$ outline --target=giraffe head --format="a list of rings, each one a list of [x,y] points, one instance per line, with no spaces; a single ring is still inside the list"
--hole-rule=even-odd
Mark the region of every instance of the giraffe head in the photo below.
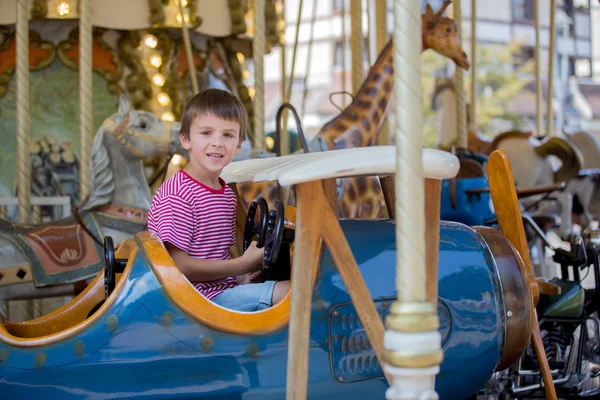
[[[452,1],[445,1],[440,10],[435,13],[429,4],[426,5],[425,12],[422,16],[422,34],[423,46],[421,50],[432,49],[442,55],[451,59],[460,67],[466,70],[470,68],[466,53],[462,50],[461,39],[458,34],[456,24],[451,18],[441,16]]]

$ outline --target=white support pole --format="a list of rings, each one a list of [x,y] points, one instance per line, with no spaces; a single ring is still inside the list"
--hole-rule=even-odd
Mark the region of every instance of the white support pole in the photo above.
[[[456,91],[457,111],[457,130],[458,136],[456,145],[460,149],[467,149],[468,145],[468,139],[466,119],[466,105],[464,83],[464,70],[456,65],[454,76],[454,86]],[[453,0],[453,7],[454,19],[457,29],[457,35],[462,41],[462,21],[461,0]]]
[[[476,55],[477,51],[476,47],[477,43],[477,13],[476,0],[471,0],[471,55],[470,53],[471,61],[471,84],[470,107],[471,125],[469,128],[475,132],[477,128],[477,120],[476,116],[477,110],[476,104],[477,96],[477,59]],[[468,134],[467,136],[467,147],[468,145]]]
[[[29,105],[30,101],[29,96],[29,42],[28,25],[29,21],[28,4],[28,0],[17,0],[16,46],[17,89],[16,100],[17,122],[16,126],[17,134],[17,174],[18,196],[18,218],[21,223],[30,223],[30,199],[31,183],[29,149],[30,121]]]
[[[394,75],[396,154],[396,214],[397,300],[390,308],[390,314],[386,319],[387,330],[384,336],[385,371],[392,377],[392,383],[386,394],[387,400],[438,400],[435,390],[435,377],[442,359],[441,337],[437,329],[439,323],[435,307],[427,301],[427,278],[425,258],[425,222],[424,179],[421,149],[422,145],[423,123],[421,77],[421,42],[413,39],[421,36],[421,19],[419,3],[413,0],[394,0],[395,17],[394,40]]]
[[[542,136],[542,86],[541,75],[540,52],[540,23],[539,0],[533,0],[533,5],[535,29],[535,48],[534,52],[535,64],[536,96],[536,136]]]
[[[350,36],[352,68],[352,94],[355,96],[364,80],[364,39],[362,25],[362,0],[350,0],[350,11],[351,29]]]
[[[265,143],[264,120],[265,116],[264,107],[264,65],[265,43],[265,0],[254,0],[254,26],[253,49],[254,77],[254,83],[255,93],[254,100],[253,135],[255,140],[254,147],[259,150],[265,151]]]
[[[553,136],[555,132],[553,130],[553,111],[552,106],[553,98],[554,70],[555,48],[555,10],[556,12],[555,0],[550,0],[550,21],[549,36],[550,45],[549,45],[547,91],[546,129],[546,134],[549,136]]]
[[[93,133],[92,100],[92,34],[91,11],[91,0],[80,0],[80,7],[79,32],[79,112],[80,134],[80,150],[79,171],[80,169],[79,181],[80,186],[79,193],[80,201],[83,201],[90,192],[91,188],[91,179],[89,166]]]

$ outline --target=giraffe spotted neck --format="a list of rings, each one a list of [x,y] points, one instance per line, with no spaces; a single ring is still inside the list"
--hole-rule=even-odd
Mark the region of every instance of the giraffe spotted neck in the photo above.
[[[329,150],[374,145],[377,134],[383,122],[393,90],[394,79],[393,68],[393,44],[391,40],[384,48],[375,63],[370,69],[367,77],[359,89],[352,103],[343,110],[341,114],[323,126],[315,139],[324,141]],[[422,17],[422,51],[431,49],[451,59],[461,68],[468,69],[469,65],[466,55],[462,49],[454,20],[441,16],[451,1],[447,1],[436,13],[428,4]],[[377,178],[362,178],[343,179],[343,196],[340,202],[340,217],[355,218],[353,217],[372,218],[380,216],[385,207]],[[240,193],[248,203],[260,196],[271,201],[275,186],[268,183],[254,183],[252,188],[242,185]],[[324,150],[318,142],[314,148]]]
[[[326,142],[328,149],[337,149],[369,146],[375,144],[377,135],[384,120],[393,91],[394,75],[393,42],[390,40],[378,57],[375,63],[369,70],[367,77],[356,94],[351,104],[347,107],[335,118],[323,126],[318,135]],[[451,1],[446,1],[438,11],[434,12],[428,4],[422,17],[422,52],[431,49],[451,59],[461,68],[468,69],[469,65],[466,55],[462,48],[461,41],[458,36],[455,22],[449,18],[441,16]]]
[[[374,143],[376,134],[382,124],[393,88],[393,44],[391,40],[382,51],[375,63],[370,69],[367,77],[359,89],[351,104],[343,110],[341,114],[323,126],[319,134],[325,141],[329,149],[337,149],[369,146]]]

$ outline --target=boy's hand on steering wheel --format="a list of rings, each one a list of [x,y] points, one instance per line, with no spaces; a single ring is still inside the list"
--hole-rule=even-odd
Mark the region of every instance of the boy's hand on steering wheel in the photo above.
[[[248,264],[248,272],[252,272],[261,271],[263,267],[264,248],[257,248],[257,241],[252,241],[249,246],[247,250],[244,252],[243,256],[246,260]]]
[[[261,270],[254,272],[249,274],[249,283],[260,283],[264,282],[264,272]]]

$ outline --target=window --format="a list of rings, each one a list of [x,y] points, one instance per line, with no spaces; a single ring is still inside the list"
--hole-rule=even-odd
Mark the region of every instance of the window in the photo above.
[[[513,0],[512,4],[513,8],[513,19],[519,21],[531,21],[534,19],[533,6],[533,1],[529,0]]]
[[[342,42],[340,41],[335,42],[334,59],[333,65],[337,67],[343,67],[342,62]],[[347,70],[351,70],[351,62],[352,64],[351,55],[351,50],[350,46],[346,43],[345,53],[346,59],[346,63],[345,65]],[[363,62],[365,65],[368,61],[368,55],[369,43],[365,37],[363,47]]]
[[[345,1],[345,8],[347,13],[349,9],[349,0],[332,0],[332,11],[337,12],[341,12],[342,10],[342,4],[343,6]]]
[[[590,77],[592,76],[591,65],[591,60],[586,58],[579,58],[581,59],[576,59],[575,62],[574,66],[575,74],[577,77]]]

